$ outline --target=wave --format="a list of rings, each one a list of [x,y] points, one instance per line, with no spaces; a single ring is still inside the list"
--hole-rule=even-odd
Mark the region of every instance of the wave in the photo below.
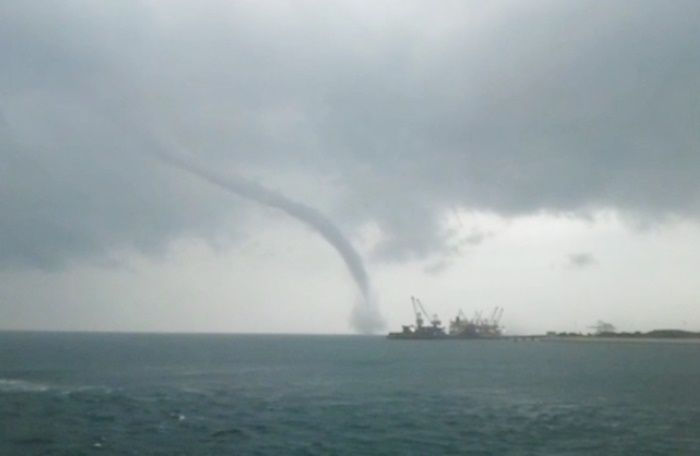
[[[0,378],[0,393],[35,393],[48,391],[51,388],[45,384],[22,380],[14,379],[8,379]]]

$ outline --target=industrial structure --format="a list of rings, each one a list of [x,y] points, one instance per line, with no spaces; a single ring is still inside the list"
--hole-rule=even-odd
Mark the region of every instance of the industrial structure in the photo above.
[[[674,329],[653,330],[648,332],[617,332],[614,325],[600,320],[590,328],[596,332],[585,334],[579,333],[551,331],[540,335],[503,335],[503,328],[500,323],[504,311],[503,307],[495,307],[491,312],[485,316],[480,312],[475,312],[471,318],[467,317],[461,309],[454,319],[450,320],[446,330],[437,314],[430,315],[419,298],[411,297],[415,323],[408,325],[403,325],[401,332],[392,332],[387,335],[388,339],[421,340],[474,339],[521,341],[561,341],[598,340],[608,342],[614,340],[641,340],[656,341],[665,339],[686,340],[700,340],[700,332],[696,332]]]
[[[436,313],[431,317],[419,299],[411,296],[411,300],[415,317],[415,325],[402,325],[402,332],[389,333],[388,337],[396,339],[434,339],[447,338],[448,336],[439,318]],[[429,325],[424,324],[428,321]]]
[[[502,329],[500,323],[503,313],[503,307],[495,307],[489,317],[482,317],[482,312],[476,312],[471,319],[467,318],[461,309],[455,319],[450,322],[449,335],[458,338],[489,338],[500,337],[502,334]]]
[[[503,308],[497,306],[488,317],[483,317],[481,312],[476,312],[471,319],[466,317],[461,309],[454,319],[449,322],[449,333],[445,330],[440,319],[436,314],[430,315],[420,300],[412,296],[411,300],[415,317],[415,325],[402,325],[402,331],[389,333],[388,338],[393,339],[469,339],[498,338],[502,336],[502,328],[499,324],[503,314]]]

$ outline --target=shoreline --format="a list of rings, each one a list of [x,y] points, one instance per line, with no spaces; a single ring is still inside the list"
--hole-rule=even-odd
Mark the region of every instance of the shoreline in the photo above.
[[[700,337],[621,337],[609,337],[587,336],[536,336],[536,340],[542,341],[559,342],[600,342],[641,343],[681,343],[696,344],[700,343]]]

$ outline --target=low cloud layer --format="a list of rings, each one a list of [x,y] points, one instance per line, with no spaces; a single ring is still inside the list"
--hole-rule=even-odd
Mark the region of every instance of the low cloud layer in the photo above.
[[[322,182],[324,191],[308,192],[300,186],[284,189],[329,213],[348,232],[372,222],[384,233],[375,253],[378,258],[401,261],[447,251],[450,237],[441,220],[455,207],[496,212],[507,217],[541,211],[584,213],[604,206],[656,221],[671,216],[696,219],[700,212],[700,130],[696,127],[700,112],[699,5],[696,1],[613,3],[539,1],[531,3],[500,1],[485,2],[350,2],[332,5],[324,2],[121,2],[109,5],[91,2],[3,2],[0,11],[0,266],[56,268],[76,259],[99,256],[124,245],[157,254],[171,240],[189,234],[209,239],[234,236],[249,207],[149,158],[159,136],[183,143],[211,166],[247,174],[274,187],[297,175],[309,189]]]

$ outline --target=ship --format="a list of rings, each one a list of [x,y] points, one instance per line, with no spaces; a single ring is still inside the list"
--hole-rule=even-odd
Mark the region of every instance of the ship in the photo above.
[[[482,317],[481,312],[476,312],[471,319],[466,317],[461,309],[457,316],[450,322],[449,337],[468,339],[485,338],[498,338],[502,337],[502,328],[499,324],[503,314],[503,308],[497,306],[488,317]]]
[[[437,314],[429,315],[420,299],[411,296],[411,300],[415,317],[415,324],[409,325],[403,325],[401,332],[390,332],[387,337],[391,339],[406,339],[410,340],[439,339],[492,339],[502,337],[502,328],[499,324],[503,314],[503,308],[497,306],[488,317],[482,317],[481,312],[476,312],[472,318],[467,318],[461,309],[454,319],[449,322],[449,329],[446,330]]]
[[[402,325],[402,332],[392,332],[388,334],[388,338],[393,339],[446,339],[448,335],[439,318],[436,313],[431,317],[428,313],[420,300],[411,295],[411,300],[415,317],[415,325]],[[427,318],[429,325],[424,324]]]

